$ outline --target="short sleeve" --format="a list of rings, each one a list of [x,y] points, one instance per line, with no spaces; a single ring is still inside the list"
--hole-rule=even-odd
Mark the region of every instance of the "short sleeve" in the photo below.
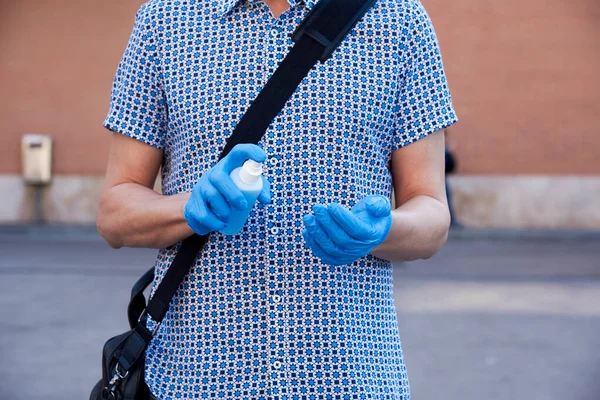
[[[439,44],[431,20],[419,0],[405,2],[408,8],[402,36],[403,42],[401,59],[404,67],[400,82],[400,90],[397,107],[394,140],[394,149],[400,148],[416,141],[434,132],[447,127],[458,121],[452,102],[444,70]]]
[[[123,134],[160,149],[164,146],[167,122],[167,109],[165,97],[161,81],[162,77],[160,60],[158,50],[158,38],[155,32],[155,21],[147,3],[137,13],[133,30],[124,54],[118,67],[113,83],[109,112],[103,124],[109,130]]]

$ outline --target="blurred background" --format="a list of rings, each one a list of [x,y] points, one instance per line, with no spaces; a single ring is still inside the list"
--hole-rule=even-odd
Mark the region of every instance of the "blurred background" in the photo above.
[[[456,225],[444,250],[430,260],[395,265],[395,280],[399,319],[414,400],[536,399],[600,400],[600,190],[600,2],[596,0],[455,0],[422,0],[436,27],[455,106],[461,121],[447,131],[448,148],[457,164],[448,179]],[[109,133],[100,127],[108,107],[112,79],[131,32],[134,16],[142,1],[0,0],[0,211],[0,400],[85,399],[99,374],[102,342],[127,328],[125,307],[130,286],[153,262],[154,250],[111,250],[95,232],[94,221],[107,155]]]

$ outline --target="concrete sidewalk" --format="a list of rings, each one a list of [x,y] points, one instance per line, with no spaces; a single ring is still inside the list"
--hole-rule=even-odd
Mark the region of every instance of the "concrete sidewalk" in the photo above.
[[[465,231],[453,236],[439,255],[430,260],[396,265],[395,273],[396,296],[404,348],[414,400],[513,400],[600,400],[600,256],[600,240],[591,235],[537,236],[528,238],[492,233],[486,237]],[[112,250],[100,240],[95,232],[71,228],[61,235],[40,229],[32,233],[0,231],[0,400],[85,400],[100,371],[100,351],[105,339],[127,329],[125,306],[131,285],[153,262],[155,251],[135,249]]]
[[[600,247],[600,241],[580,243],[569,241],[548,243],[526,242],[452,241],[432,260],[409,263],[395,271],[396,295],[403,342],[414,400],[450,399],[455,400],[560,400],[600,400]]]

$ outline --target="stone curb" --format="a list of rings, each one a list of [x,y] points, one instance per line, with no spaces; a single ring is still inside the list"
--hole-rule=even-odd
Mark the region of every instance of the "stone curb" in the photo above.
[[[451,229],[449,236],[449,241],[478,241],[491,242],[498,241],[521,242],[600,242],[600,231],[568,230],[522,229],[489,229],[463,228],[461,229]],[[103,239],[98,232],[95,225],[0,225],[0,240],[62,240],[85,241],[102,241]]]
[[[449,233],[449,241],[479,241],[492,242],[496,241],[513,242],[575,242],[600,242],[600,231],[588,230],[571,230],[559,229],[555,230],[545,229],[493,229],[471,228],[465,228],[461,229],[451,229]]]

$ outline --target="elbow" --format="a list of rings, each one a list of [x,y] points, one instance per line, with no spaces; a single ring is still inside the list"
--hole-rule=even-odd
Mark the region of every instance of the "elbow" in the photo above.
[[[448,212],[447,218],[440,222],[436,228],[432,230],[432,233],[429,241],[430,245],[426,252],[423,255],[422,259],[429,259],[436,255],[444,246],[447,242],[448,238],[450,223],[450,216]]]
[[[111,214],[106,210],[105,200],[101,199],[99,204],[97,216],[96,221],[96,226],[99,233],[111,248],[116,249],[122,248],[124,244],[118,232],[118,229],[113,222],[114,218],[111,218]]]
[[[434,219],[429,227],[429,233],[425,242],[427,245],[423,248],[419,258],[422,259],[429,259],[436,255],[444,246],[448,239],[450,224],[450,214],[447,206],[443,208],[443,212],[437,213],[438,217]]]
[[[111,226],[106,219],[99,214],[96,221],[97,229],[99,233],[109,246],[114,249],[118,249],[124,246],[122,241],[115,231]]]
[[[448,237],[448,229],[446,229],[445,232],[440,232],[439,234],[432,238],[430,247],[426,250],[421,258],[424,259],[429,259],[436,255],[444,246],[446,244]]]

